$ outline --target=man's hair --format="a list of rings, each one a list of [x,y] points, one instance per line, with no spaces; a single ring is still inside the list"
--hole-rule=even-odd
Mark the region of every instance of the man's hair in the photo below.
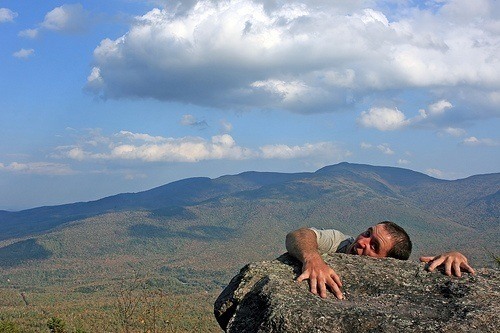
[[[391,236],[394,241],[394,244],[387,254],[387,257],[389,257],[401,260],[407,260],[411,253],[412,248],[412,244],[410,238],[404,229],[395,223],[390,221],[384,221],[377,224],[383,224],[386,230]]]

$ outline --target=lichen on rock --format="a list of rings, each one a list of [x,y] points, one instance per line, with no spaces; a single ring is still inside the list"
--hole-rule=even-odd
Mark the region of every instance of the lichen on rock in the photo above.
[[[455,332],[493,332],[500,327],[500,283],[497,269],[477,269],[475,275],[466,274],[461,278],[445,276],[442,272],[426,272],[422,263],[403,261],[389,258],[378,259],[367,257],[339,254],[325,256],[325,260],[342,278],[345,300],[338,300],[333,296],[323,299],[309,292],[307,282],[298,283],[295,279],[300,274],[301,264],[286,253],[275,260],[249,264],[236,275],[216,300],[214,308],[215,316],[223,330],[229,333],[262,332]]]

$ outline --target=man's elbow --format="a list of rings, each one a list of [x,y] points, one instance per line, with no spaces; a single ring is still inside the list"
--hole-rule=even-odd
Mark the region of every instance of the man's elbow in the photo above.
[[[310,229],[305,227],[293,231],[288,233],[286,236],[285,244],[288,252],[292,252],[296,247],[299,242],[303,239],[309,236],[311,236],[311,233],[315,233]]]

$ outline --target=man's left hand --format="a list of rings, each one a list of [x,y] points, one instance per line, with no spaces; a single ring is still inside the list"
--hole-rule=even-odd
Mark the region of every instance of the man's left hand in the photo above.
[[[464,255],[459,252],[449,252],[433,257],[420,257],[420,261],[428,263],[426,269],[432,272],[437,267],[444,264],[445,270],[445,274],[449,276],[454,275],[461,278],[461,270],[467,271],[472,274],[476,274],[475,273],[474,269],[468,264],[468,260]]]

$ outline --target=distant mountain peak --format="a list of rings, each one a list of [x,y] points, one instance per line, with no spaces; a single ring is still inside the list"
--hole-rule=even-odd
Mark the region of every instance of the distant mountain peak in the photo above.
[[[365,177],[369,174],[375,174],[386,181],[390,184],[398,186],[410,186],[422,183],[442,182],[446,182],[445,180],[441,180],[413,170],[389,166],[376,166],[365,164],[359,164],[344,162],[342,162],[337,164],[323,167],[315,172],[315,174],[336,175],[334,174],[353,175]]]

